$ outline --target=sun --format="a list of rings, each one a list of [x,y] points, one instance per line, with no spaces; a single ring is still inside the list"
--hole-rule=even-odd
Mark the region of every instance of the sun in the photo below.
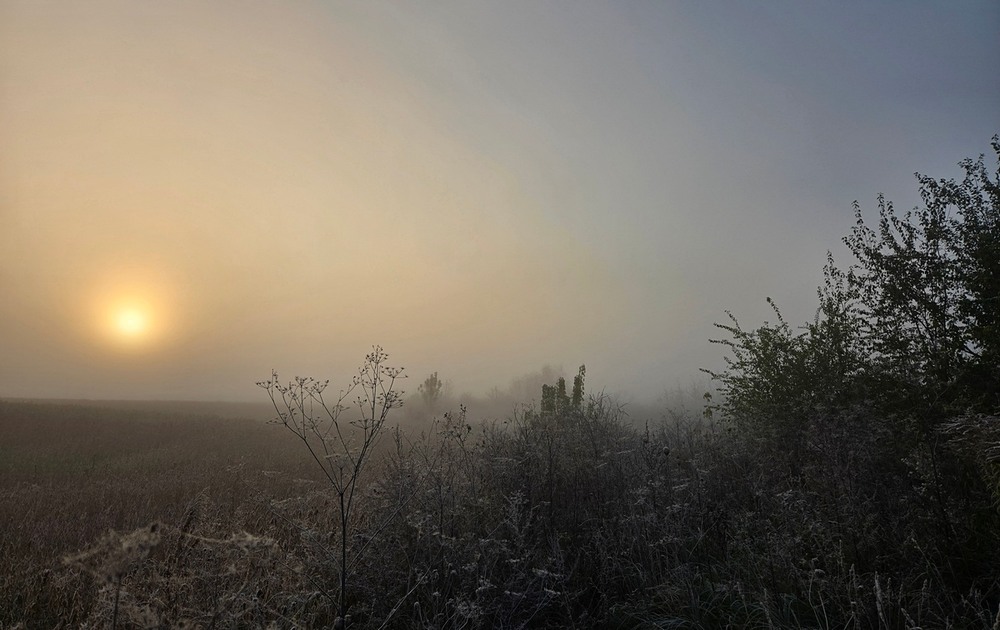
[[[103,276],[98,276],[93,279],[80,321],[86,328],[81,330],[93,346],[107,352],[135,357],[150,357],[167,349],[177,342],[180,311],[178,300],[177,283],[169,274],[163,271],[131,268],[105,271]]]
[[[149,321],[147,315],[140,309],[133,307],[126,307],[118,312],[115,317],[114,324],[117,331],[121,336],[130,339],[136,339],[143,336],[148,330]]]
[[[123,349],[137,350],[141,348],[146,349],[155,344],[162,325],[158,316],[158,311],[148,299],[125,298],[112,301],[107,304],[103,310],[102,325],[106,339]]]

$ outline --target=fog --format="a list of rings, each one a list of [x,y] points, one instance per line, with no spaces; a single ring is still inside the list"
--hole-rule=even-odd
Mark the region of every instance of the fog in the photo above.
[[[569,376],[586,363],[588,387],[647,402],[703,381],[699,368],[720,368],[724,349],[708,342],[728,309],[750,326],[770,316],[765,297],[773,297],[791,322],[811,319],[827,250],[848,264],[840,239],[853,225],[853,200],[872,213],[879,192],[903,208],[918,204],[914,170],[936,177],[958,176],[957,161],[980,154],[1000,127],[1000,7],[995,2],[939,3],[703,3],[507,2],[401,3],[264,2],[0,2],[0,397],[263,401],[254,383],[276,370],[345,382],[375,343],[410,374],[410,392],[432,371],[446,381],[452,396],[513,390],[546,367]]]

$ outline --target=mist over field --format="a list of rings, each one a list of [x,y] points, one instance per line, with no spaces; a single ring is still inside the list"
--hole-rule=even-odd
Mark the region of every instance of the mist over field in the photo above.
[[[0,2],[0,628],[534,628],[999,629],[1000,620],[1000,6],[995,2],[452,2],[219,0]]]
[[[700,368],[719,369],[722,353],[706,342],[728,308],[750,323],[770,316],[764,297],[772,296],[793,322],[810,320],[827,249],[849,263],[839,240],[851,228],[855,198],[872,217],[880,191],[904,209],[917,204],[913,171],[955,176],[957,161],[981,149],[998,126],[1000,87],[988,78],[1000,59],[995,35],[1000,22],[994,3],[892,5],[775,3],[721,7],[692,3],[448,3],[432,7],[394,3],[179,2],[144,4],[108,0],[88,4],[5,2],[0,7],[0,357],[0,397],[258,401],[255,383],[273,369],[343,382],[373,344],[380,344],[415,378],[437,371],[456,393],[484,394],[549,364],[570,374],[586,362],[592,382],[634,400],[654,401],[664,390],[697,381]]]

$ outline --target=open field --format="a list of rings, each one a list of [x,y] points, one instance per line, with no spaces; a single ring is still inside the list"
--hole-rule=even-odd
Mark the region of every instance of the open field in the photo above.
[[[889,477],[879,480],[877,444],[861,435],[832,437],[794,477],[706,421],[676,414],[649,430],[636,429],[615,407],[598,401],[584,410],[553,416],[527,411],[501,422],[478,425],[461,414],[447,414],[421,434],[386,434],[372,455],[372,469],[360,477],[356,511],[345,539],[340,533],[335,491],[297,439],[284,427],[249,420],[53,403],[0,402],[0,554],[7,564],[0,583],[0,625],[31,627],[321,627],[338,625],[340,552],[346,549],[348,626],[360,627],[482,628],[525,627],[994,628],[999,601],[989,531],[953,502],[946,517],[966,541],[940,542],[933,505],[920,506],[921,488],[906,490]],[[853,469],[837,469],[837,460],[849,452],[855,457]]]
[[[275,427],[254,421],[179,413],[149,404],[144,405],[43,403],[0,401],[0,554],[6,565],[0,588],[0,622],[35,619],[42,628],[59,619],[76,619],[91,603],[60,600],[69,585],[50,581],[53,576],[66,574],[60,558],[86,547],[110,530],[130,531],[157,521],[179,525],[194,502],[201,501],[212,506],[212,517],[231,527],[252,504],[251,495],[262,490],[287,493],[294,487],[285,480],[296,474],[312,475],[290,440]],[[262,470],[281,470],[282,476],[263,476]]]

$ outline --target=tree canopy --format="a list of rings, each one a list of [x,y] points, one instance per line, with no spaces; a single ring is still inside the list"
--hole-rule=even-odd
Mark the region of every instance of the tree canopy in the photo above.
[[[1000,524],[1000,288],[1000,140],[995,135],[991,144],[998,166],[988,170],[984,156],[960,162],[965,176],[959,181],[917,175],[922,205],[902,214],[880,195],[877,221],[870,224],[855,201],[856,226],[844,240],[855,260],[845,269],[837,266],[829,253],[815,321],[796,330],[771,301],[777,320],[747,331],[731,313],[729,322],[716,325],[729,336],[715,341],[729,349],[725,370],[711,373],[720,386],[722,400],[714,408],[757,461],[768,462],[756,473],[768,477],[770,488],[786,488],[807,503],[818,517],[845,527],[845,533],[867,528],[867,536],[848,535],[847,559],[861,569],[907,574],[911,553],[920,553],[951,588],[964,589],[997,567]],[[912,576],[924,570],[912,565]]]
[[[731,350],[725,370],[711,374],[719,381],[724,397],[722,409],[732,421],[745,427],[782,424],[781,418],[864,402],[928,431],[947,418],[965,414],[996,414],[1000,408],[1000,170],[989,171],[982,156],[959,163],[966,174],[961,181],[917,175],[923,205],[901,214],[880,195],[876,225],[867,223],[860,205],[855,201],[856,226],[844,240],[856,260],[846,270],[838,268],[829,254],[816,319],[798,331],[791,327],[772,302],[777,321],[747,332],[730,313],[730,323],[716,325],[731,336],[719,341]],[[991,147],[1000,164],[1000,140],[994,136]]]

